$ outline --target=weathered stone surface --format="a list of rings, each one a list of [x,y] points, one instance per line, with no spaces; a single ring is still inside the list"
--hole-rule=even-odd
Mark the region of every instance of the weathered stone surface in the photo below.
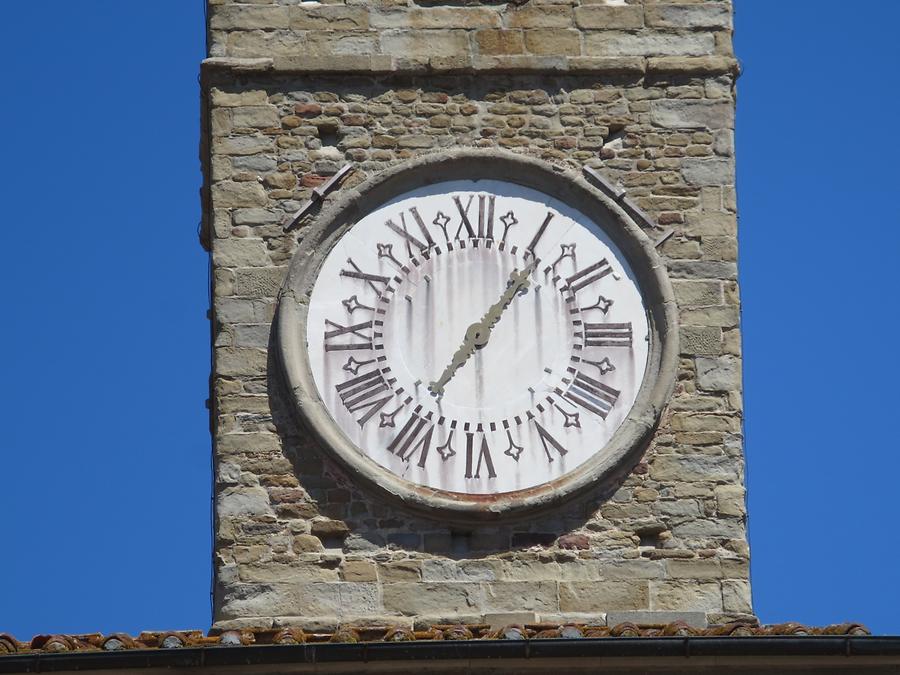
[[[589,56],[654,56],[671,55],[680,56],[713,54],[715,47],[715,41],[713,35],[706,33],[675,34],[669,33],[632,33],[603,31],[588,33],[584,36],[585,54]]]
[[[650,601],[652,610],[662,610],[716,612],[722,610],[722,594],[720,582],[666,581],[650,581]]]
[[[722,2],[704,2],[695,4],[651,4],[645,9],[647,26],[663,28],[716,28],[727,29],[731,28],[731,12],[728,3]]]
[[[234,488],[227,488],[218,494],[216,503],[217,513],[221,517],[255,516],[268,514],[272,513],[267,492],[263,488],[255,487],[238,487]]]
[[[741,389],[741,372],[739,360],[732,356],[721,356],[716,358],[704,357],[697,359],[697,381],[700,388],[707,391],[736,391]]]
[[[722,456],[694,455],[663,455],[655,458],[650,465],[650,475],[656,480],[667,482],[673,482],[734,481],[738,476],[738,472],[729,458]]]
[[[742,485],[720,485],[715,488],[715,495],[718,513],[725,516],[743,517],[746,513],[745,496],[745,491]]]
[[[261,206],[266,204],[268,199],[264,190],[258,183],[246,182],[221,181],[213,186],[212,193],[213,203],[220,208]]]
[[[484,594],[484,607],[486,612],[519,612],[524,607],[540,612],[556,611],[560,608],[557,596],[557,584],[553,581],[522,581],[520,582],[489,582],[483,584]]]
[[[657,610],[651,611],[639,610],[637,611],[612,611],[607,614],[607,625],[612,626],[627,622],[639,625],[663,625],[677,621],[682,621],[691,626],[704,629],[708,624],[706,612],[702,611],[675,611]]]
[[[269,105],[264,106],[244,106],[236,107],[231,109],[232,123],[235,127],[244,127],[263,128],[280,126],[278,112],[275,106]]]
[[[649,609],[649,585],[647,581],[605,581],[603,582],[563,582],[559,584],[559,600],[560,612],[607,612],[615,610]]]
[[[685,159],[682,165],[682,173],[687,183],[694,185],[712,186],[717,185],[730,185],[734,183],[734,163],[724,159]]]
[[[382,597],[385,610],[403,615],[425,615],[447,617],[471,613],[473,609],[483,605],[483,590],[481,586],[463,582],[451,582],[445,583],[425,582],[423,583],[395,583],[387,584],[382,587]]]
[[[679,129],[704,128],[711,129],[732,128],[734,124],[734,106],[728,103],[712,101],[676,99],[650,101],[650,114],[652,122],[657,125],[668,128]]]
[[[603,5],[585,5],[574,9],[576,26],[583,29],[636,29],[643,27],[643,8],[638,5],[617,6]]]

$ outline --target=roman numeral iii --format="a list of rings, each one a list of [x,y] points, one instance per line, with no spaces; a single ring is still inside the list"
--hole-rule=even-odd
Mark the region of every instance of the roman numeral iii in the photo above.
[[[633,339],[632,326],[631,322],[625,323],[584,323],[584,332],[585,346],[592,347],[631,347]]]

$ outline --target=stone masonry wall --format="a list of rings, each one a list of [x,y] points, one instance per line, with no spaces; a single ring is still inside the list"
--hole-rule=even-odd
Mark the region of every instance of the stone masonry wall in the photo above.
[[[330,626],[346,620],[401,624],[520,619],[617,621],[646,619],[643,611],[676,612],[697,623],[751,616],[743,482],[741,367],[733,142],[734,80],[737,72],[730,45],[731,6],[728,2],[637,3],[555,0],[510,3],[395,0],[306,3],[257,0],[247,4],[210,0],[210,57],[204,64],[204,243],[212,252],[214,364],[211,403],[215,456],[215,620],[218,626],[293,624]],[[682,360],[675,395],[645,456],[613,492],[594,492],[527,523],[463,528],[411,515],[363,491],[308,440],[291,415],[274,355],[271,326],[278,290],[303,229],[286,235],[281,227],[326,177],[352,162],[351,185],[397,161],[458,146],[503,147],[577,169],[587,164],[621,185],[659,225],[646,233],[654,240],[670,227],[675,233],[659,247],[673,282],[680,311]]]

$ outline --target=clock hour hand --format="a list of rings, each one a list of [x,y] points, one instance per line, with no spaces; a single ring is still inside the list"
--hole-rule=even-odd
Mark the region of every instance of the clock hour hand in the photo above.
[[[438,379],[432,382],[428,387],[431,392],[438,396],[443,394],[445,386],[450,380],[458,369],[464,365],[476,350],[484,347],[488,342],[492,329],[499,320],[506,308],[517,294],[524,292],[529,285],[528,276],[534,268],[535,262],[522,270],[514,270],[510,275],[507,287],[499,300],[491,306],[479,321],[470,325],[466,332],[463,343],[454,354],[450,364],[446,367]]]

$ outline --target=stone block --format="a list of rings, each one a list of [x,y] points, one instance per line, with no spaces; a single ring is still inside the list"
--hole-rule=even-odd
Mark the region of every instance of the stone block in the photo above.
[[[714,482],[726,482],[738,480],[738,471],[731,458],[723,456],[697,455],[658,455],[650,462],[650,476],[655,480],[668,483],[713,481]]]
[[[373,582],[377,580],[376,566],[373,562],[366,560],[345,560],[340,568],[340,576],[344,581],[355,582]]]
[[[557,583],[553,581],[530,581],[508,582],[483,582],[484,608],[486,612],[519,612],[523,610],[539,612],[556,612],[560,608],[557,596]]]
[[[423,54],[429,57],[452,56],[468,54],[470,50],[468,32],[460,30],[389,30],[382,33],[381,38],[382,52],[398,57],[407,57],[414,54]]]
[[[732,280],[737,278],[737,268],[735,263],[718,261],[688,260],[673,260],[668,263],[668,270],[673,279],[713,279]]]
[[[399,561],[378,565],[378,574],[379,578],[382,583],[417,581],[422,579],[422,563],[419,561],[410,560],[408,561]]]
[[[264,376],[267,370],[267,356],[264,350],[255,349],[231,348],[224,347],[215,349],[215,366],[217,374],[225,376]]]
[[[246,106],[236,107],[231,109],[233,126],[238,127],[265,128],[280,127],[280,120],[276,106],[266,105],[264,106]]]
[[[722,331],[720,327],[710,327],[682,326],[679,333],[681,353],[687,355],[716,355],[722,353],[723,343]]]
[[[648,32],[632,33],[609,31],[586,33],[584,37],[585,56],[668,56],[705,55],[712,54],[715,49],[715,37],[708,33],[696,33],[680,34]]]
[[[726,102],[686,99],[658,99],[650,102],[650,118],[653,124],[667,128],[676,129],[711,129],[734,128],[734,108],[731,103]]]
[[[702,357],[696,358],[697,372],[697,383],[700,389],[707,391],[738,391],[742,388],[740,360],[733,356],[721,356],[716,358]]]
[[[236,155],[252,155],[274,151],[274,143],[271,138],[264,136],[238,136],[232,137],[213,138],[212,149],[213,154]]]
[[[572,28],[574,23],[573,11],[571,7],[528,4],[522,7],[509,7],[504,17],[506,27],[511,28]]]
[[[614,611],[607,613],[607,623],[610,627],[627,622],[642,626],[663,625],[677,621],[682,621],[693,627],[704,628],[708,626],[706,611],[690,611],[640,610],[638,611]]]
[[[474,29],[500,26],[500,13],[497,9],[488,7],[465,7],[434,7],[415,9],[400,8],[396,9],[375,9],[370,14],[369,21],[372,28],[383,29],[394,29],[398,28],[409,29]]]
[[[668,577],[672,579],[692,579],[696,580],[709,579],[718,579],[723,577],[723,573],[719,560],[712,558],[696,558],[692,559],[675,559],[667,560],[665,564]]]
[[[355,7],[332,5],[319,5],[305,4],[301,6],[290,8],[290,28],[295,31],[302,30],[330,30],[334,31],[347,30],[365,30],[369,28],[369,11],[364,7]]]
[[[254,239],[214,239],[213,244],[213,262],[215,267],[263,267],[270,263],[264,243],[260,240]]]
[[[575,56],[581,54],[581,36],[577,30],[547,28],[525,30],[525,46],[528,52],[539,55],[549,55],[556,56],[560,55]]]
[[[735,180],[734,163],[731,159],[709,159],[689,158],[682,161],[682,175],[687,183],[691,185],[706,186],[733,185]]]
[[[216,495],[216,511],[219,517],[232,517],[273,515],[267,491],[260,487],[235,487],[224,489]]]
[[[681,307],[699,307],[723,305],[723,298],[722,283],[718,281],[703,281],[673,280],[673,286],[677,303]]]
[[[255,182],[220,181],[212,186],[212,199],[216,208],[244,207],[259,206],[265,205],[268,200],[266,193],[262,186]]]
[[[722,612],[722,595],[720,583],[716,581],[705,582],[683,581],[650,581],[650,605],[653,610],[709,612]]]
[[[257,298],[275,298],[282,284],[286,271],[286,267],[268,267],[264,268],[245,268],[236,270],[233,289],[235,295]]]
[[[718,515],[738,517],[742,517],[746,514],[745,491],[744,486],[736,485],[720,485],[715,488],[715,493]]]
[[[749,582],[745,580],[727,579],[722,582],[722,591],[723,607],[725,612],[748,614],[752,613],[752,604],[750,586]]]
[[[229,5],[221,7],[211,6],[209,21],[210,28],[214,30],[247,30],[289,28],[289,22],[288,7],[264,6]]]
[[[649,27],[662,28],[708,28],[730,29],[732,25],[731,11],[728,3],[722,2],[703,2],[694,4],[655,4],[648,5],[645,11],[646,23]]]
[[[574,9],[575,23],[581,29],[601,29],[605,30],[614,29],[634,29],[641,28],[644,22],[643,9],[640,5],[628,5],[624,6],[610,5],[587,5]]]
[[[422,578],[428,581],[465,581],[469,582],[492,581],[497,578],[499,565],[496,561],[480,560],[468,560],[458,561],[442,558],[435,558],[422,562]]]
[[[515,54],[522,54],[524,51],[524,40],[522,30],[504,30],[486,29],[475,32],[475,41],[479,54],[486,55]]]
[[[663,578],[665,574],[665,569],[662,562],[640,559],[633,560],[600,561],[599,566],[599,576],[602,581],[616,580],[655,579]]]
[[[405,615],[430,615],[450,618],[460,614],[467,614],[483,606],[483,590],[480,585],[462,582],[429,582],[421,583],[401,582],[382,585],[382,602],[386,611]]]
[[[264,90],[250,90],[238,92],[227,92],[214,87],[210,91],[211,102],[214,107],[224,106],[229,107],[267,104],[268,100],[268,93]]]
[[[645,580],[636,581],[632,581],[574,582],[560,582],[559,587],[559,604],[561,612],[588,612],[593,613],[617,610],[644,609],[649,608],[649,582]]]

